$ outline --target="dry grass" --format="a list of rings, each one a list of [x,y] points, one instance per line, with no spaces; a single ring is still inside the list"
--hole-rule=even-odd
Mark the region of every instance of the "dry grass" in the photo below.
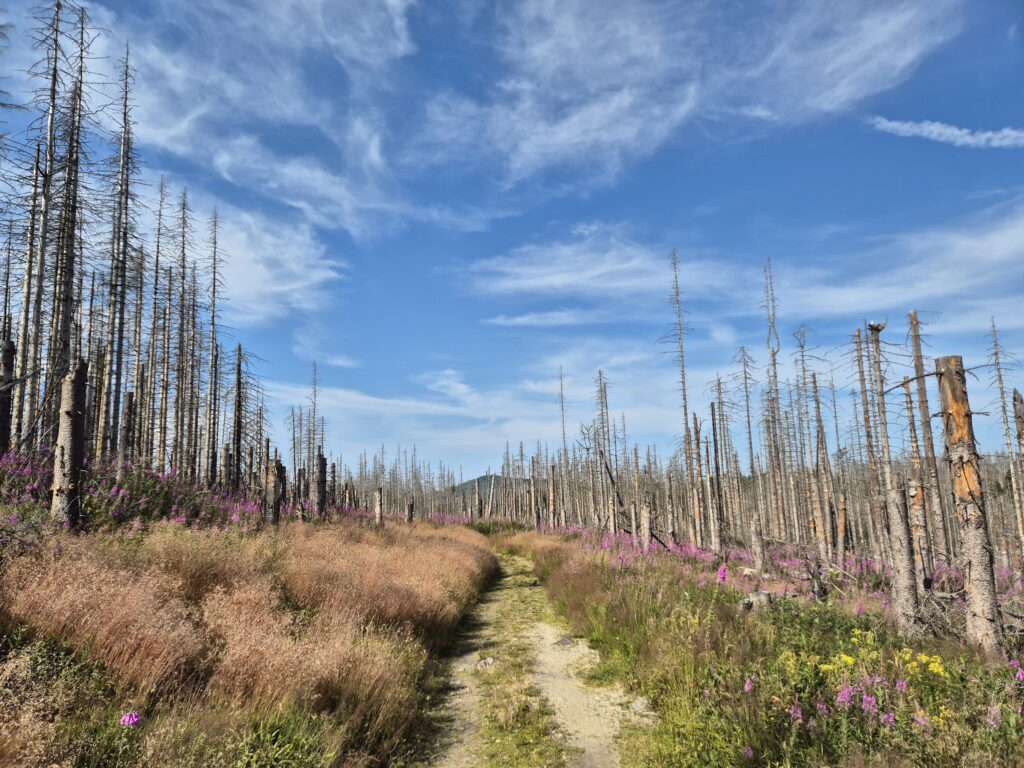
[[[406,628],[412,631],[433,651],[447,642],[465,610],[485,583],[497,570],[497,562],[479,534],[463,529],[411,528],[381,532],[354,528],[341,535],[326,535],[319,530],[294,526],[286,533],[288,557],[281,562],[281,578],[286,594],[298,603],[332,615],[354,613],[381,624]]]
[[[194,685],[208,674],[212,651],[208,635],[192,621],[176,580],[160,572],[138,572],[105,564],[90,548],[88,542],[64,541],[60,555],[50,552],[14,560],[3,575],[0,592],[5,611],[16,621],[27,625],[35,632],[63,642],[103,664],[117,676],[144,691]]]
[[[159,524],[133,538],[121,533],[62,538],[44,554],[13,559],[0,578],[0,613],[40,637],[54,638],[104,667],[129,698],[169,712],[175,708],[196,714],[188,722],[219,722],[201,713],[242,709],[250,719],[276,717],[285,712],[306,712],[311,723],[334,722],[333,727],[317,726],[344,760],[392,757],[418,718],[420,690],[431,653],[449,640],[464,612],[499,566],[484,538],[473,531],[421,526],[380,530],[347,523],[322,527],[295,525],[259,534],[195,532],[172,524]],[[139,733],[164,740],[177,730],[155,721]],[[223,740],[224,735],[197,734],[193,725],[190,739]]]

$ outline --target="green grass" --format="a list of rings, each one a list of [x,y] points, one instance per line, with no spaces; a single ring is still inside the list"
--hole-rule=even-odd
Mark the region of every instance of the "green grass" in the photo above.
[[[550,620],[551,616],[543,590],[539,588],[530,563],[520,558],[504,557],[501,562],[507,574],[502,587],[506,592],[497,614],[493,630],[494,642],[480,654],[494,659],[493,665],[475,670],[482,690],[483,718],[482,738],[488,766],[518,768],[557,768],[565,765],[573,751],[558,734],[553,711],[540,692],[529,680],[534,661],[532,646],[522,637],[536,621]]]
[[[737,605],[742,595],[721,585],[678,557],[649,558],[630,568],[613,568],[606,559],[568,543],[531,535],[500,539],[509,550],[534,556],[536,571],[558,612],[601,653],[602,661],[590,674],[594,682],[620,681],[649,700],[659,718],[648,727],[626,727],[619,738],[623,766],[763,766],[1012,766],[1024,764],[1024,729],[1018,709],[1024,699],[1024,682],[1015,680],[1015,670],[1003,662],[987,662],[949,642],[931,641],[908,645],[887,627],[881,614],[852,615],[834,606],[797,599],[782,600],[763,612],[747,613]],[[849,687],[850,703],[844,706],[841,693]]]

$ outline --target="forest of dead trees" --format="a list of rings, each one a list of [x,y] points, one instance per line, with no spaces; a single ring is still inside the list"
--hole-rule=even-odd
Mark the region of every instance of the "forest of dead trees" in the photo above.
[[[286,513],[324,517],[328,508],[365,508],[409,519],[427,514],[503,520],[541,527],[587,527],[630,538],[638,549],[688,546],[722,553],[749,548],[759,569],[768,549],[787,546],[804,558],[823,595],[830,575],[863,563],[888,567],[896,623],[908,635],[933,630],[929,615],[940,598],[931,587],[936,568],[957,567],[965,572],[968,640],[994,651],[1001,647],[1004,628],[992,577],[996,564],[1021,569],[1024,535],[1021,452],[1024,448],[1024,400],[1004,377],[1005,356],[992,321],[990,361],[971,361],[971,370],[994,380],[999,402],[985,417],[998,420],[1006,448],[978,457],[962,358],[924,358],[921,321],[910,311],[906,331],[880,322],[854,329],[848,345],[825,354],[810,345],[808,328],[800,328],[785,352],[776,325],[776,300],[770,264],[765,271],[766,348],[737,350],[734,369],[713,382],[708,413],[698,413],[688,399],[685,357],[686,324],[675,257],[665,283],[673,285],[673,320],[681,399],[679,445],[668,453],[630,443],[625,416],[614,417],[606,376],[597,371],[594,415],[570,432],[563,395],[560,443],[506,451],[500,472],[473,479],[400,449],[359,456],[353,467],[324,454],[328,423],[318,408],[315,366],[310,403],[291,410],[285,439],[274,440],[265,397],[242,345],[231,343],[221,319],[223,261],[216,210],[200,221],[184,190],[144,188],[132,128],[133,76],[129,49],[117,68],[120,82],[111,85],[90,71],[95,33],[83,8],[58,1],[38,23],[34,97],[25,130],[0,137],[4,264],[0,372],[0,449],[24,454],[51,449],[54,457],[54,512],[72,528],[78,524],[77,474],[84,463],[172,472],[195,484],[229,490],[260,502],[268,523]]]

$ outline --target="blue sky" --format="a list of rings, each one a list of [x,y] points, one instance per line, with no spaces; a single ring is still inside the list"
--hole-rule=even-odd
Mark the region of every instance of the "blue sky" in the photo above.
[[[609,375],[611,410],[625,415],[631,439],[668,448],[682,431],[671,346],[658,342],[671,328],[669,253],[676,247],[692,332],[687,341],[691,398],[702,406],[716,371],[728,376],[740,344],[764,362],[762,266],[774,260],[784,359],[796,348],[791,334],[804,322],[821,353],[838,348],[864,319],[890,319],[889,341],[904,340],[907,309],[921,310],[935,354],[962,353],[968,366],[985,363],[988,319],[994,314],[1008,351],[1024,352],[1024,7],[994,0],[785,0],[773,3],[564,0],[418,2],[298,0],[104,0],[87,6],[105,36],[96,45],[113,60],[128,40],[137,74],[135,128],[148,183],[165,174],[174,189],[187,184],[201,218],[217,205],[222,218],[231,334],[266,361],[259,366],[278,407],[306,399],[313,359],[319,363],[332,452],[353,458],[362,448],[417,444],[421,456],[464,467],[467,476],[499,463],[506,440],[559,443],[558,370],[565,370],[570,430],[587,417],[597,369]],[[24,3],[7,2],[14,43],[4,57],[14,71],[6,89],[18,94],[30,53],[19,39],[27,24]],[[1000,446],[993,418],[978,426],[986,450]],[[981,370],[974,400],[991,405],[988,374]],[[851,380],[842,364],[834,373],[840,387]]]

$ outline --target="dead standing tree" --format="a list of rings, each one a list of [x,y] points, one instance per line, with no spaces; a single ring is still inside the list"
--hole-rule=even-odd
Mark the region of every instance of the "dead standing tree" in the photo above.
[[[74,369],[66,375],[62,385],[57,441],[55,445],[53,491],[51,506],[51,516],[54,521],[64,524],[72,531],[78,531],[81,526],[81,477],[85,456],[85,406],[87,371],[87,363],[80,359]]]
[[[871,336],[879,435],[882,451],[881,469],[885,488],[885,498],[889,524],[889,537],[893,574],[892,583],[893,603],[899,628],[905,635],[919,632],[920,626],[916,615],[919,607],[918,592],[920,586],[916,583],[906,499],[901,483],[892,470],[883,375],[881,367],[880,333],[886,326],[885,322],[868,326]]]
[[[989,535],[971,412],[967,394],[965,370],[961,356],[947,356],[935,360],[938,377],[947,456],[953,483],[953,500],[962,541],[967,616],[966,633],[968,642],[994,654],[1001,653],[1003,648],[1002,627],[996,596],[993,555]]]

